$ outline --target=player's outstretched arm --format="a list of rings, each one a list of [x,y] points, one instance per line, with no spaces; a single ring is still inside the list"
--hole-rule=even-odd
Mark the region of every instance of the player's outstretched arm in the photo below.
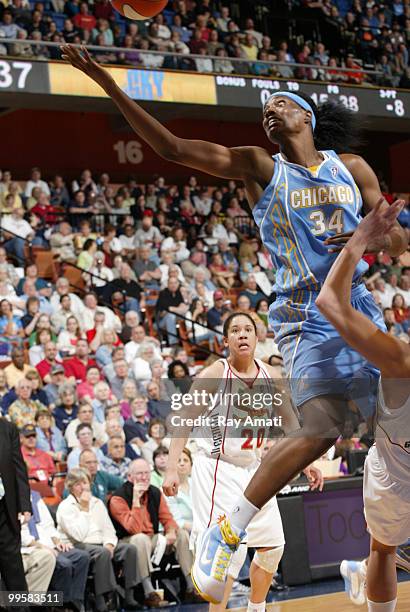
[[[351,238],[334,263],[316,301],[318,308],[335,327],[346,342],[379,368],[384,376],[397,378],[410,376],[410,347],[401,341],[379,330],[376,325],[361,313],[355,310],[351,304],[351,289],[353,274],[358,263],[370,242],[390,231],[405,202],[399,200],[386,209],[383,204],[385,199],[381,198],[377,203],[375,208],[364,218]]]
[[[213,364],[199,373],[196,377],[189,391],[185,396],[180,398],[180,408],[177,412],[171,413],[167,420],[170,424],[169,430],[171,435],[171,443],[169,449],[169,453],[166,472],[162,488],[167,496],[174,496],[178,493],[179,480],[177,472],[177,464],[183,449],[186,445],[193,427],[187,423],[186,419],[192,420],[202,416],[206,416],[209,406],[206,400],[212,394],[216,393],[222,377],[224,367],[222,362],[218,361]]]
[[[101,86],[117,106],[135,132],[152,147],[157,154],[166,159],[222,178],[243,180],[245,184],[259,181],[264,189],[271,179],[273,168],[273,161],[269,154],[263,149],[258,147],[241,147],[229,148],[218,144],[197,140],[190,140],[177,137],[141,107],[118,87],[108,71],[92,59],[84,46],[81,50],[70,45],[65,45],[61,47],[63,59],[67,60],[74,67],[83,72]]]
[[[350,154],[340,155],[343,162],[351,173],[360,190],[363,201],[365,214],[369,212],[377,205],[381,197],[383,200],[382,209],[387,210],[388,206],[388,202],[383,199],[377,177],[373,170],[365,160],[359,156]],[[408,240],[406,232],[396,220],[390,230],[385,235],[374,236],[372,242],[367,245],[368,252],[377,252],[381,250],[388,252],[393,257],[398,256],[406,250],[408,245]],[[340,235],[326,241],[330,244],[345,244],[351,235]]]

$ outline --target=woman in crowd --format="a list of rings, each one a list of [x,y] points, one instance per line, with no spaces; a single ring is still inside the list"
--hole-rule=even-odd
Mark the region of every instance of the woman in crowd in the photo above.
[[[165,475],[168,458],[169,450],[164,446],[159,446],[153,453],[153,470],[151,476],[151,485],[161,488]]]
[[[64,437],[61,432],[56,426],[52,425],[52,418],[48,410],[42,409],[37,411],[35,418],[37,437],[36,447],[48,453],[55,462],[64,461],[67,453],[67,448]]]
[[[29,337],[29,346],[31,347],[39,343],[38,339],[38,335],[41,330],[45,329],[49,331],[51,336],[51,340],[56,343],[57,337],[53,329],[51,321],[49,315],[42,313],[38,319],[34,329]]]
[[[212,330],[208,329],[206,310],[204,306],[203,301],[199,298],[194,298],[191,303],[189,310],[186,315],[186,319],[190,319],[191,322],[186,321],[186,324],[188,332],[188,337],[196,343],[199,343],[208,340],[209,342],[209,347],[212,351],[215,334]]]
[[[52,334],[50,330],[44,328],[36,332],[36,339],[34,344],[30,347],[29,352],[29,359],[30,365],[35,366],[41,361],[45,358],[45,347],[48,342],[52,341]]]
[[[95,240],[89,238],[85,241],[83,245],[82,250],[77,260],[77,266],[86,271],[89,271],[93,265],[94,259],[95,254],[97,250],[97,244]]]
[[[75,316],[69,316],[66,322],[66,329],[64,329],[59,333],[57,341],[57,347],[60,353],[64,357],[71,356],[75,354],[75,348],[77,343],[79,339],[84,339],[85,335],[82,331],[79,322]]]
[[[406,304],[404,297],[398,293],[393,297],[392,306],[396,322],[402,325],[405,331],[408,332],[410,328],[410,308]]]
[[[165,424],[163,420],[158,418],[155,418],[150,421],[148,428],[148,441],[142,446],[141,451],[142,456],[152,465],[154,464],[153,454],[158,448],[162,447],[169,448],[170,440],[166,438],[166,433],[167,433]]]
[[[70,383],[63,383],[59,390],[59,404],[52,413],[55,419],[56,426],[64,433],[69,423],[77,417],[78,408],[75,388]]]
[[[185,393],[189,391],[192,381],[187,364],[179,359],[176,359],[168,365],[168,377],[174,384],[176,388],[177,392]]]
[[[120,401],[120,409],[122,418],[125,420],[131,417],[132,412],[131,407],[131,403],[137,392],[137,386],[134,380],[130,379],[125,379],[122,389],[122,398]]]
[[[139,348],[137,352],[136,357],[133,361],[132,365],[132,369],[135,379],[140,382],[147,382],[151,380],[151,369],[150,365],[155,358],[155,350],[153,345],[149,342],[143,342]]]
[[[37,297],[28,297],[26,304],[26,314],[21,318],[22,325],[24,329],[24,333],[26,337],[30,337],[34,330],[36,326],[41,315],[40,310],[40,305],[39,301]]]
[[[112,363],[112,352],[115,347],[120,345],[121,343],[114,329],[104,329],[101,335],[101,339],[99,342],[99,338],[95,337],[93,341],[90,344],[90,348],[95,351],[96,360],[98,365],[102,368],[108,364]],[[95,345],[98,343],[98,346]]]
[[[77,395],[79,402],[83,401],[90,402],[94,399],[95,395],[95,387],[101,379],[100,372],[97,366],[92,365],[87,368],[85,381],[81,383],[77,386]]]
[[[175,520],[180,528],[184,529],[190,533],[192,529],[193,514],[192,509],[191,484],[191,475],[193,462],[191,452],[188,448],[184,448],[179,459],[177,466],[177,471],[179,478],[179,487],[177,495],[173,497],[167,497],[167,502],[170,510]]]

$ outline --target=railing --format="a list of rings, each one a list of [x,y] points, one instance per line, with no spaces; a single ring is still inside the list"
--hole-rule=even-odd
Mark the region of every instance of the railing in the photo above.
[[[382,71],[365,69],[360,66],[346,67],[329,66],[264,60],[251,60],[244,58],[224,57],[212,55],[185,54],[168,51],[143,50],[136,48],[127,48],[111,46],[105,46],[87,45],[87,48],[94,58],[104,64],[118,64],[132,67],[192,71],[207,73],[264,76],[287,79],[292,78],[303,80],[323,80],[323,74],[328,81],[347,82],[357,83],[357,80],[371,84],[377,84],[383,76]],[[27,60],[37,58],[58,60],[61,56],[60,49],[61,43],[23,39],[1,38],[0,44],[7,47],[7,57],[16,57]],[[80,49],[82,45],[71,45]]]

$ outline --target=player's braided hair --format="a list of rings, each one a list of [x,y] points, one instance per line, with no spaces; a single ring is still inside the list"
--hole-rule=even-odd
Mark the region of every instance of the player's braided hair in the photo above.
[[[328,102],[318,105],[317,106],[310,96],[301,92],[297,92],[297,95],[304,99],[311,107],[316,119],[316,127],[314,133],[314,139],[315,147],[319,150],[333,149],[336,153],[343,153],[356,152],[362,143],[361,132],[357,116],[351,111],[346,108],[342,103]]]

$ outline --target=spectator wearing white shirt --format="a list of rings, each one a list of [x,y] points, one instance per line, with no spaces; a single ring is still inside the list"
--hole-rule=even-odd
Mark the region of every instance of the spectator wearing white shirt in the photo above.
[[[410,304],[410,276],[405,275],[403,274],[396,292],[403,296],[404,299],[406,304]]]
[[[213,201],[207,194],[208,192],[207,188],[203,188],[198,195],[193,196],[193,203],[198,213],[206,217],[210,214]]]
[[[63,543],[60,539],[50,512],[39,493],[32,491],[31,496],[33,515],[28,524],[22,526],[23,562],[28,572],[28,582],[29,590],[52,591],[63,591],[63,603],[68,606],[72,604],[78,611],[83,607],[85,589],[88,575],[89,555],[86,551],[75,549],[71,543]],[[35,573],[41,573],[42,584],[32,584]],[[33,569],[36,562],[38,566],[38,570]]]
[[[387,308],[391,308],[392,302],[392,296],[390,291],[386,290],[386,283],[382,278],[378,278],[375,282],[375,292],[377,299],[378,303],[380,303],[382,308],[383,309]]]
[[[108,438],[105,432],[104,425],[98,422],[94,417],[94,412],[92,406],[88,404],[81,404],[78,410],[77,418],[71,421],[67,427],[64,434],[68,448],[79,448],[82,446],[80,432],[78,430],[79,425],[83,424],[87,425],[92,431],[92,438],[94,438],[98,446],[106,443]]]
[[[185,283],[185,278],[180,267],[174,263],[174,254],[170,251],[161,251],[161,260],[162,262],[159,267],[161,274],[160,284],[162,288],[166,287],[168,282],[169,274],[171,269],[177,270],[177,276],[180,283],[183,284]]]
[[[87,470],[79,468],[70,471],[67,476],[66,485],[70,495],[60,503],[57,513],[58,532],[62,541],[73,545],[88,552],[94,565],[94,587],[96,598],[96,607],[99,612],[107,612],[104,594],[115,592],[117,587],[112,561],[118,562],[122,564],[125,581],[125,608],[136,608],[137,604],[133,598],[133,590],[140,580],[138,576],[136,548],[130,544],[119,543],[115,530],[103,501],[93,496],[90,489],[90,476]]]
[[[119,238],[121,246],[121,254],[127,258],[132,259],[136,256],[137,242],[135,228],[130,224],[126,224],[124,227],[124,232]]]
[[[97,297],[95,293],[90,292],[85,295],[84,299],[83,322],[85,331],[93,329],[96,311],[105,313],[105,319],[103,325],[104,329],[114,329],[116,333],[120,333],[122,328],[122,324],[118,316],[110,309],[106,307],[98,306]]]
[[[190,258],[190,252],[187,248],[185,237],[185,231],[181,228],[173,228],[172,235],[164,239],[161,245],[161,250],[167,251],[171,251],[173,253],[175,261],[178,264]]]
[[[60,309],[61,301],[61,296],[68,295],[70,298],[70,307],[73,313],[81,325],[83,322],[82,317],[84,309],[84,305],[81,299],[74,293],[70,292],[70,285],[68,279],[61,277],[56,282],[56,290],[52,295],[50,299],[50,303],[54,313]]]
[[[24,220],[24,209],[20,207],[13,208],[13,209],[11,214],[3,215],[1,221],[1,226],[5,233],[6,233],[4,246],[7,252],[7,253],[15,255],[18,259],[19,266],[20,264],[25,261],[25,251],[24,253],[25,240],[34,238],[34,234],[33,229],[28,222]],[[7,232],[11,232],[8,235]]]
[[[33,188],[38,187],[47,195],[50,196],[50,190],[48,185],[45,181],[41,179],[41,170],[37,167],[33,167],[31,171],[31,179],[27,182],[24,193],[27,198],[31,196]]]
[[[109,282],[115,279],[112,270],[108,267],[104,265],[104,253],[100,251],[97,251],[94,257],[94,264],[89,271],[90,274],[82,274],[86,279],[87,285],[92,285],[97,288],[101,288],[105,286]]]
[[[131,334],[131,340],[125,344],[125,358],[128,364],[132,364],[133,360],[137,357],[137,354],[142,344],[152,344],[154,348],[154,355],[156,359],[161,359],[161,350],[159,341],[155,338],[150,337],[146,335],[145,330],[143,325],[138,325],[132,329]]]

